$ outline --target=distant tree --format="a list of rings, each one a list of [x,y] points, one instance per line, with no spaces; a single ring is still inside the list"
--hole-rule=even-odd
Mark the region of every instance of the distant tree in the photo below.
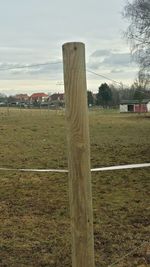
[[[119,91],[120,89],[115,87],[112,83],[110,86],[109,84],[109,86],[111,90],[112,95],[111,106],[116,107],[120,104],[120,98]]]
[[[133,99],[138,100],[140,107],[140,111],[141,109],[142,100],[146,98],[149,98],[149,94],[148,92],[150,91],[146,90],[147,84],[147,79],[146,81],[144,77],[143,79],[143,75],[141,75],[141,72],[139,72],[138,77],[133,84],[132,87],[134,91],[134,94]]]
[[[5,98],[7,96],[5,94],[1,93],[0,94],[0,98],[3,98],[1,97]]]
[[[7,96],[5,94],[1,93],[0,94],[0,102],[7,102]]]
[[[11,94],[8,98],[8,103],[16,103],[17,101],[16,97],[15,96],[11,96]]]
[[[110,88],[108,84],[106,83],[104,83],[100,85],[99,90],[97,96],[97,103],[98,105],[102,105],[105,109],[106,108],[111,105],[112,97],[112,93]]]
[[[135,92],[135,88],[132,86],[129,88],[123,88],[119,90],[119,96],[120,100],[132,100],[134,97]]]
[[[127,39],[130,41],[132,54],[133,53],[135,55],[137,60],[140,65],[140,69],[144,74],[145,76],[150,78],[150,26],[150,0],[133,0],[132,3],[128,2],[127,3],[124,9],[123,15],[130,23],[129,27],[127,28],[126,35]]]
[[[39,107],[40,107],[40,103],[42,103],[36,99],[34,99],[32,103],[34,105],[32,106]]]
[[[132,88],[133,88],[135,92],[134,93],[134,99],[136,99],[140,101],[145,98],[147,98],[147,94],[149,98],[149,96],[147,88],[148,81],[144,78],[146,77],[143,77],[143,73],[142,75],[140,71],[138,74],[138,75],[137,79],[135,81],[132,86]]]
[[[93,105],[94,103],[93,93],[91,91],[87,91],[88,105],[89,107],[89,105]]]
[[[144,98],[143,95],[144,97],[144,93],[141,89],[140,91],[140,88],[137,88],[135,91],[133,99],[134,97],[134,99],[139,101],[139,104],[141,104],[141,103]]]

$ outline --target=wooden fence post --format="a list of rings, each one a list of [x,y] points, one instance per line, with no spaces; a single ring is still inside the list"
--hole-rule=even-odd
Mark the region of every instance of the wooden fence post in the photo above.
[[[72,267],[94,267],[94,249],[93,226],[93,216],[92,201],[91,182],[90,159],[89,128],[88,117],[87,94],[85,60],[85,47],[83,43],[74,42],[72,43],[67,43],[63,45],[63,53],[64,75],[65,94],[66,112],[66,116],[68,129],[68,140],[69,174],[69,189],[71,220],[72,242]]]

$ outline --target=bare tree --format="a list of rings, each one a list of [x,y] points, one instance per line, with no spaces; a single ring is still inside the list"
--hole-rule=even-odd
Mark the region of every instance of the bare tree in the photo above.
[[[140,70],[142,74],[142,71],[144,76],[145,74],[146,79],[150,79],[150,26],[150,0],[133,0],[132,3],[128,2],[127,3],[124,9],[123,16],[127,19],[129,20],[130,24],[128,28],[127,27],[126,36],[129,41],[130,41],[132,54],[136,57],[137,60],[140,65]]]

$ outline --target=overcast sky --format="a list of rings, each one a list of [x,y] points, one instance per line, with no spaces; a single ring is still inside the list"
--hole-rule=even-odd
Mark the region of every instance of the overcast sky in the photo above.
[[[0,0],[0,34],[1,38],[0,47],[0,92],[4,92],[10,94],[14,94],[19,92],[30,93],[37,91],[54,92],[63,90],[63,85],[60,85],[63,79],[62,68],[62,64],[56,64],[31,68],[9,70],[1,71],[2,68],[18,67],[24,65],[49,62],[58,62],[62,61],[62,44],[66,42],[75,41],[80,41],[85,43],[86,47],[86,58],[87,68],[93,71],[104,75],[123,83],[128,84],[133,82],[136,76],[138,68],[131,59],[129,46],[124,38],[123,40],[123,32],[127,27],[128,23],[123,20],[121,13],[127,0],[78,0],[74,1],[70,0],[42,0],[27,0],[23,1],[17,0]],[[100,83],[108,81],[92,74],[87,74],[88,89],[96,92]]]

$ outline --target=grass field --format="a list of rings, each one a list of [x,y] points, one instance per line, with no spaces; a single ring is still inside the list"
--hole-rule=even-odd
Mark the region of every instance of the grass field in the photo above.
[[[68,183],[68,178],[66,174],[38,173],[21,173],[14,171],[9,172],[1,171],[0,176],[0,266],[5,267],[40,267],[71,267],[70,221],[69,216]],[[95,251],[96,267],[103,267],[111,265],[128,253],[133,252],[119,262],[113,265],[119,267],[150,266],[146,253],[147,245],[142,246],[143,242],[148,241],[150,234],[150,213],[149,196],[150,188],[149,184],[150,174],[150,168],[143,169],[111,171],[92,173]],[[65,115],[63,111],[31,110],[10,110],[0,109],[0,167],[25,168],[67,168],[67,152]],[[121,164],[142,163],[150,162],[150,116],[130,114],[120,114],[116,112],[89,111],[91,144],[91,163],[92,167],[108,166]],[[140,245],[140,249],[134,249]]]

